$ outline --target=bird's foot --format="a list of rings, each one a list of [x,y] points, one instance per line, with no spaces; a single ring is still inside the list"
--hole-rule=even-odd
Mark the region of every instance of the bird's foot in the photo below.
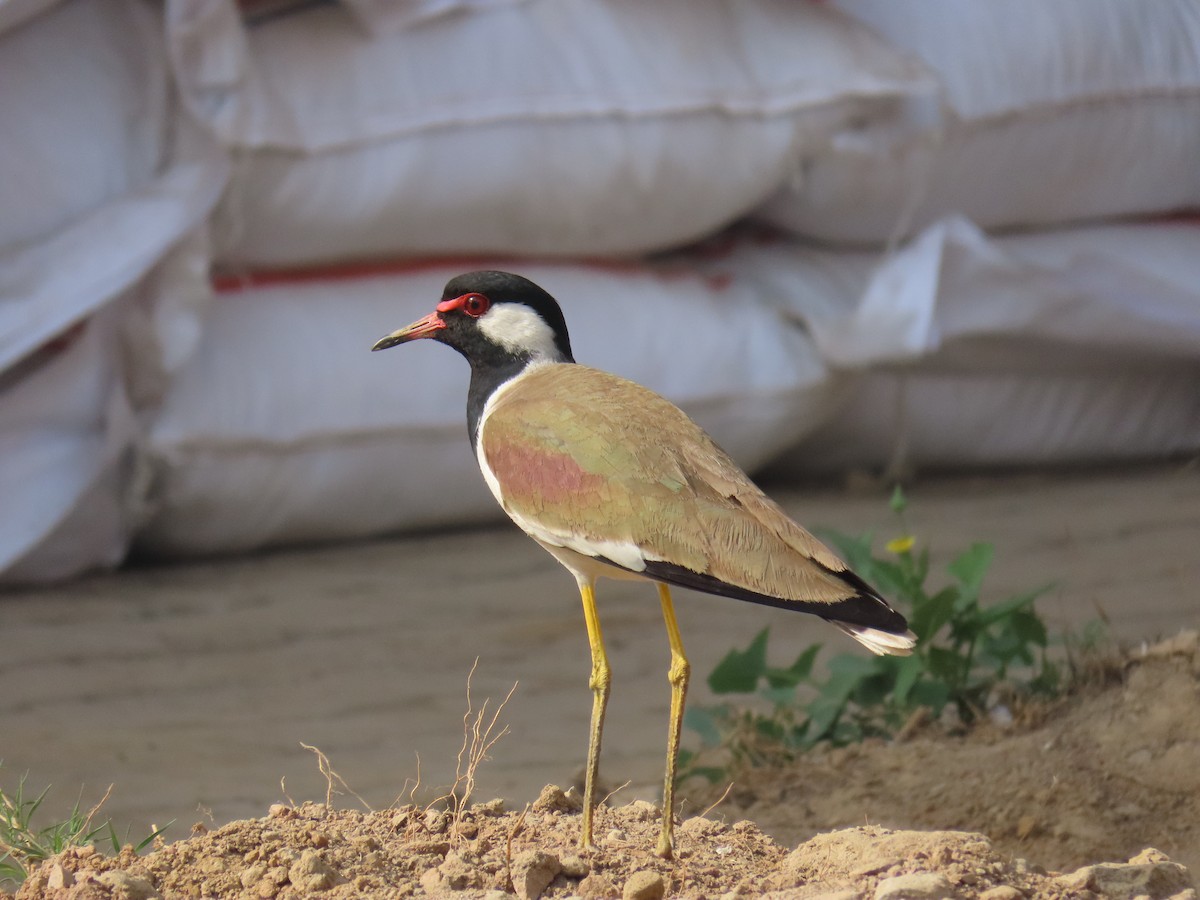
[[[660,837],[655,853],[658,857],[668,860],[674,859],[672,842],[671,837],[663,833]]]

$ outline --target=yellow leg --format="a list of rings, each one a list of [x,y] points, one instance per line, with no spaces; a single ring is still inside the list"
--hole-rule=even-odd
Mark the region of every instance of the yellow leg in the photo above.
[[[593,583],[581,581],[579,585],[583,604],[592,660],[592,666],[589,684],[593,693],[593,703],[583,802],[583,814],[580,845],[585,848],[594,848],[593,831],[593,815],[596,799],[595,795],[604,718],[611,684],[611,672],[604,646],[602,633],[596,608]]]
[[[660,583],[658,589],[671,650],[671,663],[668,676],[671,687],[671,698],[666,769],[663,794],[662,830],[656,854],[669,860],[672,856],[674,789],[678,752],[687,690],[690,673],[690,664],[686,657],[668,586]]]

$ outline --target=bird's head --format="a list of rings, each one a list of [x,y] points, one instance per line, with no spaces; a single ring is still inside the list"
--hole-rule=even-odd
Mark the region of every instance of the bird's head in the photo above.
[[[514,360],[573,362],[568,332],[563,314],[554,298],[536,284],[518,275],[497,271],[476,271],[457,276],[448,283],[435,310],[423,318],[380,339],[371,349],[380,350],[422,338],[431,338],[455,348],[475,366]]]

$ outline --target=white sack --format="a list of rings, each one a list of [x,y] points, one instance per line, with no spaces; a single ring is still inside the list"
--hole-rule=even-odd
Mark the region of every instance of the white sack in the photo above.
[[[233,181],[214,222],[217,261],[232,269],[296,266],[322,261],[473,252],[599,256],[637,253],[684,243],[709,233],[757,206],[807,155],[850,121],[866,117],[880,104],[928,83],[923,67],[898,54],[851,19],[815,4],[768,0],[732,4],[719,0],[541,0],[483,5],[384,36],[367,32],[341,7],[326,4],[245,28],[231,0],[170,0],[168,11],[176,75],[191,106],[236,154]]]
[[[1200,206],[1200,6],[1192,0],[1005,0],[835,0],[835,6],[874,28],[898,48],[915,54],[940,76],[941,93],[922,102],[896,105],[892,118],[867,120],[857,133],[841,133],[766,206],[765,218],[807,236],[839,242],[876,243],[914,233],[948,213],[961,213],[986,229],[1040,226]]]
[[[956,466],[1061,463],[1156,458],[1200,449],[1200,227],[1191,222],[1098,227],[991,239],[966,220],[952,219],[935,224],[894,256],[824,250],[782,239],[748,242],[711,269],[726,272],[808,327],[825,361],[837,370],[866,372],[843,407],[780,464],[781,473],[879,465]]]
[[[115,566],[123,559],[133,532],[144,516],[147,479],[144,417],[160,404],[170,376],[196,346],[210,295],[203,231],[186,236],[152,271],[115,298],[105,298],[59,335],[0,371],[0,492],[4,508],[0,520],[0,584],[29,583],[63,579],[91,569]]]
[[[830,424],[776,462],[772,474],[779,476],[868,469],[906,476],[916,469],[954,469],[1102,464],[1163,459],[1200,451],[1200,364],[1164,362],[1152,365],[1123,363],[1112,367],[1055,367],[1047,357],[1041,366],[1018,371],[949,365],[943,369],[935,360],[909,368],[874,370],[860,380]]]
[[[0,166],[0,232],[13,243],[0,248],[0,560],[0,582],[49,580],[116,563],[125,553],[137,504],[137,414],[158,402],[168,373],[182,364],[198,340],[208,290],[206,246],[200,228],[224,186],[229,161],[215,141],[188,118],[170,96],[161,15],[141,0],[70,0],[0,36]]]
[[[175,104],[159,104],[158,87],[151,85],[152,98],[130,98],[124,106],[102,110],[119,121],[109,127],[119,131],[136,111],[158,120],[133,127],[163,136],[164,148],[156,145],[150,171],[129,182],[118,179],[109,185],[115,193],[81,191],[70,203],[71,215],[55,215],[52,232],[34,238],[21,218],[37,198],[29,191],[39,189],[27,157],[42,155],[48,182],[68,181],[76,162],[86,167],[84,156],[125,153],[122,147],[110,147],[90,132],[93,96],[82,90],[74,103],[68,90],[53,110],[30,105],[16,117],[6,116],[0,132],[0,147],[19,148],[13,133],[40,133],[62,128],[67,146],[40,151],[26,146],[18,152],[24,166],[13,165],[0,180],[8,205],[0,206],[0,230],[29,232],[18,243],[0,250],[0,372],[97,310],[137,282],[210,212],[226,182],[229,161],[220,147]],[[65,15],[102,18],[121,9],[148,9],[140,0],[73,0],[6,36],[13,40],[35,30],[61,28],[62,48],[67,60],[38,57],[24,76],[53,79],[56,67],[74,71],[66,44],[76,41],[86,47],[91,31],[78,32],[76,19],[60,19]],[[117,42],[111,53],[158,59],[141,67],[165,71],[162,33],[141,29],[131,34],[99,27],[98,34]],[[22,91],[22,81],[3,81],[0,107]],[[0,51],[0,70],[11,60]],[[119,91],[132,90],[134,85],[122,83]],[[175,359],[186,354],[174,347]]]
[[[362,537],[395,531],[503,518],[477,470],[466,432],[467,365],[455,352],[429,341],[371,354],[375,339],[430,312],[447,280],[463,268],[440,265],[357,277],[289,281],[220,295],[200,350],[175,381],[151,437],[158,470],[158,514],[140,534],[139,545],[152,552],[179,555],[240,551],[262,546]],[[531,264],[518,269],[558,297],[565,311],[577,359],[640,381],[677,401],[746,466],[760,466],[821,422],[835,393],[807,338],[735,283],[708,280],[684,270]]]
[[[131,527],[125,502],[134,477],[133,447],[138,428],[121,380],[119,342],[120,304],[90,319],[0,377],[0,490],[5,510],[0,519],[0,584],[64,578],[94,566],[115,566],[124,556]]]
[[[107,201],[149,184],[159,170],[168,136],[169,70],[163,49],[162,18],[143,0],[76,0],[59,4],[0,35],[0,207],[0,250],[46,238]]]

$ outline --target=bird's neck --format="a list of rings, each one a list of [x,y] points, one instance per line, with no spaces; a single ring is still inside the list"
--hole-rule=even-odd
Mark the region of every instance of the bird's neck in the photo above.
[[[488,400],[501,386],[518,377],[527,369],[539,362],[526,358],[514,357],[501,363],[493,362],[483,365],[472,363],[470,384],[468,392],[467,409],[469,436],[473,451],[477,448],[478,432]]]

